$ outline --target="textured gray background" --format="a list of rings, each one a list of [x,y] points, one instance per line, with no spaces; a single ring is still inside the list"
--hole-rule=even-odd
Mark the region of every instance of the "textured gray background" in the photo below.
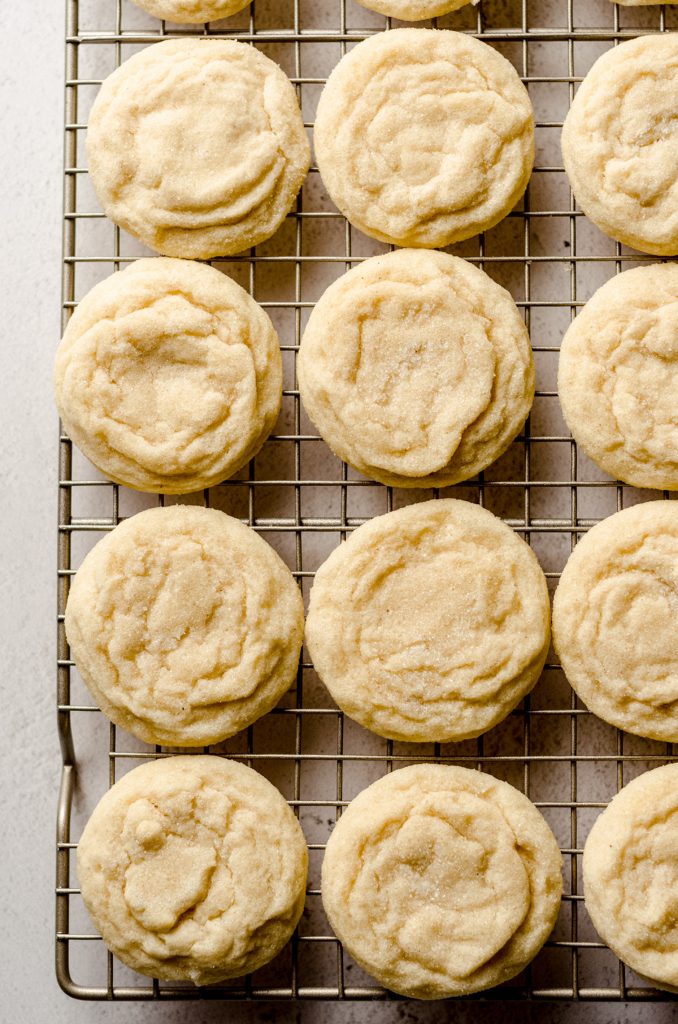
[[[55,522],[56,518],[56,421],[51,394],[51,360],[59,332],[61,169],[62,156],[63,0],[36,0],[32,3],[0,0],[0,103],[3,131],[0,149],[3,254],[2,421],[3,520],[1,569],[3,602],[2,635],[4,701],[1,719],[1,810],[4,827],[4,876],[0,899],[3,955],[0,959],[0,1022],[41,1022],[165,1021],[169,1022],[270,1021],[376,1022],[499,1021],[509,1015],[518,1021],[665,1022],[678,1019],[676,1005],[626,1007],[619,1004],[564,1006],[497,1004],[305,1004],[296,1008],[287,1006],[78,1004],[59,992],[53,974],[53,861],[54,819],[59,762],[53,708]],[[30,25],[25,8],[33,9]]]

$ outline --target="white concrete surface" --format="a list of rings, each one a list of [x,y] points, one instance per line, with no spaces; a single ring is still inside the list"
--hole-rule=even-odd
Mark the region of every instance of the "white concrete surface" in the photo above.
[[[519,1006],[493,1003],[416,1005],[405,1003],[370,1005],[306,1004],[302,1005],[164,1004],[86,1004],[73,1002],[57,988],[53,968],[54,821],[60,762],[56,737],[54,706],[56,515],[56,419],[51,398],[51,363],[60,328],[60,290],[63,40],[63,0],[0,0],[0,109],[2,113],[0,200],[2,235],[3,300],[1,364],[2,397],[2,549],[0,563],[2,603],[3,709],[0,719],[1,819],[4,826],[0,899],[0,1024],[98,1024],[102,1022],[303,1022],[351,1023],[471,1021],[483,1024],[506,1019],[566,1024],[581,1020],[595,1024],[666,1024],[678,1018],[676,1005]]]

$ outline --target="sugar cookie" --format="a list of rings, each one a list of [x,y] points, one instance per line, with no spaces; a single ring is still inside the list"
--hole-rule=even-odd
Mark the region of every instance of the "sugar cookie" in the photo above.
[[[477,736],[501,721],[534,685],[542,669],[549,645],[549,601],[545,577],[531,549],[507,525],[483,508],[464,501],[443,499],[408,506],[374,519],[355,530],[318,570],[312,590],[305,637],[315,668],[338,705],[360,724],[385,737],[412,741],[450,741]]]
[[[498,52],[482,42],[458,32],[405,28],[376,34],[348,52],[333,71],[320,98],[314,133],[315,151],[322,179],[333,201],[350,222],[370,236],[402,246],[439,247],[476,235],[505,217],[525,192],[534,159],[534,117],[529,97],[514,68]]]
[[[583,860],[585,903],[596,930],[617,956],[635,971],[659,987],[678,992],[678,924],[676,920],[676,907],[678,903],[678,874],[676,870],[676,851],[678,847],[678,764],[673,763],[644,773],[623,788],[596,821],[585,844]]]
[[[595,525],[578,543],[568,561],[555,594],[553,609],[553,640],[568,680],[587,707],[602,719],[628,732],[664,741],[678,742],[678,511],[678,502],[656,501],[627,508]]]
[[[384,986],[401,994],[427,1000],[464,995],[489,988],[515,977],[537,953],[550,934],[558,914],[562,894],[561,855],[549,826],[530,800],[513,787],[482,772],[444,765],[423,764],[396,770],[362,791],[341,816],[328,842],[322,870],[322,901],[333,929],[355,960]]]
[[[136,5],[154,16],[176,23],[198,24],[221,19],[237,13],[250,4],[251,0],[132,0]]]
[[[561,347],[558,380],[559,397],[566,420],[575,438],[594,462],[610,475],[636,487],[678,490],[678,266],[672,263],[631,269],[611,279],[596,292],[568,329]]]
[[[141,259],[95,286],[78,305],[57,351],[55,370],[56,403],[68,434],[91,461],[111,479],[146,492],[186,493],[210,486],[233,474],[258,452],[275,424],[282,400],[282,363],[277,335],[267,314],[240,286],[215,269],[194,262],[155,258]]]
[[[385,15],[408,21],[417,21],[437,17],[456,10],[470,3],[477,4],[480,0],[357,0],[363,7]]]
[[[250,528],[219,511],[192,506],[174,506],[143,511],[120,524],[87,554],[71,586],[65,617],[66,634],[76,666],[103,711],[112,721],[149,743],[192,747],[215,743],[241,730],[272,709],[294,681],[303,635],[303,601],[291,573],[273,549]]]
[[[153,249],[165,255],[203,259],[240,252],[272,236],[282,223],[300,189],[310,163],[310,149],[293,86],[277,64],[252,47],[240,42],[182,37],[155,44],[132,56],[104,81],[88,119],[87,146],[90,178],[108,217]]]
[[[678,83],[678,33],[671,32],[637,37],[607,51],[594,64],[578,90],[565,121],[562,134],[562,149],[566,172],[578,202],[585,214],[606,234],[620,242],[645,252],[663,255],[678,254],[678,127],[675,117],[675,100]]]
[[[300,825],[280,793],[267,780],[245,765],[214,756],[197,755],[166,758],[148,762],[125,775],[100,799],[78,843],[77,868],[83,900],[106,945],[126,965],[143,974],[165,980],[190,980],[200,986],[252,972],[273,958],[289,940],[304,908],[308,852]]]
[[[442,487],[471,477],[489,465],[508,447],[526,420],[534,396],[534,370],[530,340],[522,318],[511,296],[478,268],[452,255],[428,250],[401,250],[364,261],[331,285],[314,308],[303,336],[296,367],[303,405],[333,452],[369,477],[397,487]]]

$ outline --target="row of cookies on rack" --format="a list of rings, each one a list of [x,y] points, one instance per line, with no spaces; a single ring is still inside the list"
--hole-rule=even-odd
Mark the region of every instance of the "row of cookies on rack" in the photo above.
[[[108,217],[162,255],[206,259],[238,253],[272,236],[292,208],[310,165],[310,148],[293,86],[277,64],[252,47],[231,40],[178,38],[152,45],[127,60],[104,81],[90,114],[87,141],[90,177]],[[319,100],[313,135],[318,168],[329,195],[351,224],[370,236],[393,245],[438,248],[475,236],[507,216],[526,191],[534,161],[534,114],[528,93],[511,64],[490,46],[464,33],[426,29],[400,29],[373,35],[350,50],[332,71]],[[675,212],[676,177],[670,128],[678,41],[675,32],[640,36],[604,53],[596,62],[577,91],[564,124],[562,142],[566,172],[582,210],[611,238],[657,256],[678,254],[678,216]]]
[[[508,981],[524,969],[547,940],[557,918],[562,896],[562,857],[555,838],[542,814],[521,791],[483,772],[447,765],[421,763],[395,770],[361,792],[342,812],[324,849],[321,880],[322,904],[337,937],[357,963],[383,986],[411,998],[432,999],[471,994]],[[237,761],[210,755],[160,757],[129,772],[106,793],[95,809],[78,844],[78,873],[83,899],[108,948],[133,969],[164,981],[208,985],[256,971],[279,953],[291,937],[305,907],[308,861],[306,842],[298,820],[278,790],[261,775]],[[584,847],[583,866],[585,903],[600,934],[622,960],[655,985],[676,991],[678,984],[673,918],[677,889],[675,878],[675,818],[678,813],[678,765],[672,764],[647,772],[622,789],[594,824]]]
[[[296,366],[299,393],[306,412],[334,453],[368,478],[403,488],[443,487],[475,477],[502,455],[522,430],[535,396],[535,371],[529,335],[514,299],[479,267],[452,255],[432,250],[401,250],[361,261],[331,285],[314,307],[302,336]],[[57,406],[68,432],[88,458],[112,480],[146,492],[187,493],[211,486],[235,474],[259,451],[276,424],[282,403],[283,373],[279,339],[268,315],[243,288],[214,268],[192,261],[152,258],[139,260],[95,286],[79,303],[57,351],[55,373]],[[612,278],[587,302],[565,334],[559,356],[558,391],[563,414],[575,439],[599,467],[616,479],[641,488],[678,490],[678,426],[674,412],[678,367],[678,266],[669,262],[634,268]]]
[[[133,0],[139,7],[156,17],[181,24],[199,24],[228,17],[248,7],[252,0]],[[356,0],[364,7],[384,15],[408,21],[416,21],[430,19],[453,12],[469,4],[478,4],[480,0]],[[638,6],[657,5],[662,0],[613,0],[618,4],[626,6]],[[664,0],[670,4],[678,2],[678,0]]]

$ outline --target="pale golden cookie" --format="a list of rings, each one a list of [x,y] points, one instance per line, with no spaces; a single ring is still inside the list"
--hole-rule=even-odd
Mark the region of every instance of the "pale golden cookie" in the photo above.
[[[203,259],[240,252],[274,235],[292,206],[310,165],[310,149],[293,86],[278,65],[254,48],[240,42],[211,39],[183,38],[152,45],[128,59],[104,81],[90,114],[87,136],[87,151],[91,180],[108,217],[153,249],[166,255]]]
[[[408,21],[417,21],[436,17],[456,10],[470,3],[477,4],[480,0],[357,0],[363,7],[385,15]]]
[[[216,269],[193,262],[159,258],[141,259],[95,286],[81,301],[70,320],[56,355],[55,376],[56,404],[68,434],[93,463],[111,479],[145,492],[186,493],[211,486],[236,472],[258,452],[275,424],[282,400],[282,363],[277,335],[267,314],[241,287]]]
[[[395,770],[359,794],[341,816],[329,840],[322,869],[322,899],[332,927],[353,958],[385,987],[404,995],[428,1000],[469,994],[498,985],[517,975],[545,944],[557,918],[562,894],[561,855],[549,826],[530,800],[511,786],[484,773],[459,767],[425,764]]]
[[[625,509],[595,525],[579,542],[568,560],[555,595],[553,606],[553,642],[569,683],[592,712],[611,724],[633,734],[678,743],[678,502],[654,501]]]
[[[316,572],[306,626],[306,642],[316,670],[340,708],[366,728],[389,738],[419,742],[459,740],[479,735],[501,721],[532,688],[539,677],[549,646],[549,601],[545,577],[531,549],[509,527],[485,509],[461,500],[443,499],[409,506],[376,518],[356,529]]]
[[[678,872],[676,866],[676,852],[678,848],[678,764],[674,763],[646,772],[625,786],[596,821],[585,844],[583,860],[584,887],[586,908],[598,933],[616,955],[635,971],[660,988],[678,991]]]
[[[176,23],[197,24],[221,19],[237,13],[248,5],[252,0],[132,0],[136,5],[156,17]]]
[[[267,780],[245,765],[216,756],[176,756],[148,762],[125,775],[102,797],[89,820],[78,845],[77,870],[84,903],[109,949],[126,965],[143,974],[165,980],[189,980],[201,986],[253,972],[274,957],[290,939],[304,907],[308,851],[300,825],[280,793]]]
[[[291,573],[274,550],[250,528],[219,511],[197,507],[174,506],[143,511],[120,524],[87,554],[70,587],[64,626],[76,666],[100,707],[111,720],[148,743],[192,747],[215,743],[238,732],[272,709],[295,680],[303,633],[303,601]]]
[[[315,152],[322,179],[332,199],[350,222],[372,237],[402,246],[441,247],[480,233],[506,216],[526,190],[534,158],[534,119],[530,99],[514,68],[497,51],[470,36],[455,32],[404,28],[374,35],[348,52],[333,71],[320,98],[314,132]]]
[[[612,278],[595,293],[568,329],[561,347],[557,387],[563,412],[572,434],[593,461],[613,477],[640,488],[678,489],[678,265],[672,263],[632,269]]]
[[[562,152],[569,181],[582,210],[605,234],[627,245],[648,253],[670,255],[678,253],[678,126],[675,115],[678,80],[678,32],[637,37],[607,51],[595,63],[580,86],[568,113],[562,132]]]
[[[316,304],[303,336],[297,362],[300,393],[307,412],[333,452],[363,473],[388,485],[403,487],[443,487],[475,475],[502,454],[520,430],[530,410],[534,393],[534,370],[530,340],[522,318],[511,296],[479,269],[457,257],[435,251],[401,250],[364,261],[331,285]]]

